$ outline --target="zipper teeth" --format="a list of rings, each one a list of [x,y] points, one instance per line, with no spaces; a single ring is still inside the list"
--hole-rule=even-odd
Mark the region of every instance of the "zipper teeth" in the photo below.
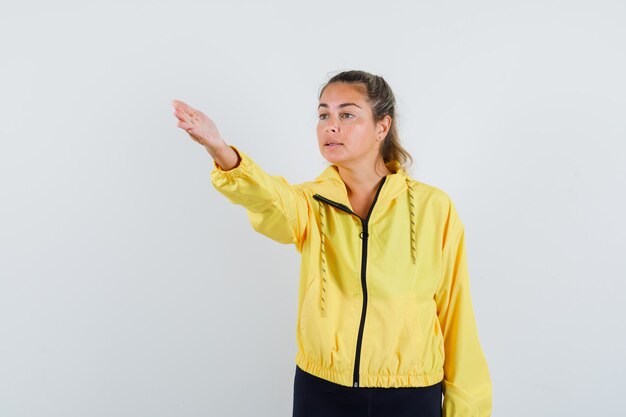
[[[312,196],[319,201],[323,201],[343,211],[356,216],[361,220],[363,232],[361,237],[363,240],[362,248],[361,279],[363,294],[363,303],[356,348],[353,381],[353,387],[359,387],[360,383],[359,372],[362,341],[364,329],[367,304],[367,291],[366,274],[367,254],[368,222],[381,190],[387,178],[385,175],[377,191],[371,206],[365,219],[362,219],[348,207],[342,204],[326,198],[318,194]]]
[[[360,358],[365,321],[366,311],[368,298],[367,295],[366,270],[367,262],[368,225],[369,219],[379,195],[387,177],[384,177],[378,189],[374,199],[366,217],[364,221],[362,221],[363,227],[362,274],[361,278],[363,290],[363,304],[361,321],[357,343],[357,350],[355,359],[354,378],[353,387],[360,387],[360,378],[359,374]]]
[[[364,329],[368,298],[367,295],[366,268],[367,246],[367,239],[368,235],[367,228],[367,221],[369,218],[369,213],[363,224],[363,236],[362,253],[361,276],[361,281],[363,292],[363,302],[356,349],[353,382],[353,387],[359,387],[360,380],[359,373],[361,348]]]

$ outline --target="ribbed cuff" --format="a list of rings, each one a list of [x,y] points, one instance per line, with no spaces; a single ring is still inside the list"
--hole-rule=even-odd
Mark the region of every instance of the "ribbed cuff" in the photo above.
[[[251,163],[251,162],[245,153],[240,151],[233,145],[229,145],[236,153],[238,155],[239,161],[236,166],[229,170],[225,170],[213,159],[214,171],[213,169],[214,175],[229,179],[243,176],[247,171],[248,173]]]

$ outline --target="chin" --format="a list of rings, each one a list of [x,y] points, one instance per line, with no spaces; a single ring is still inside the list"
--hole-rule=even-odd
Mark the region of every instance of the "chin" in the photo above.
[[[341,156],[332,154],[333,153],[328,153],[322,152],[322,155],[329,163],[336,164],[343,161],[345,158]]]

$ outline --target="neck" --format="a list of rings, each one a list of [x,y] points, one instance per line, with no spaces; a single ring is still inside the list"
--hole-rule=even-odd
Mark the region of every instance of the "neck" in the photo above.
[[[346,186],[349,196],[356,195],[368,195],[376,191],[383,177],[392,174],[386,166],[382,158],[377,158],[374,162],[370,161],[365,161],[357,166],[353,165],[338,165],[339,174]]]

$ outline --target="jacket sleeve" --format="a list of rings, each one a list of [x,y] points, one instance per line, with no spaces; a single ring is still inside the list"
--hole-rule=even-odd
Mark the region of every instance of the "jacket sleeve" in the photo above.
[[[229,170],[224,170],[213,160],[214,168],[210,173],[212,185],[231,202],[242,206],[246,209],[248,217],[253,229],[280,243],[296,245],[297,250],[301,252],[308,221],[308,205],[306,197],[301,188],[286,181],[284,177],[280,176],[269,175],[246,154],[232,145],[228,145],[239,155],[239,164]]]
[[[436,294],[437,312],[444,340],[444,372],[443,391],[444,395],[443,410],[443,417],[490,417],[492,410],[492,385],[487,363],[480,342],[471,299],[464,232],[464,228],[453,203],[449,200],[449,211],[444,232],[443,245],[442,274]]]

